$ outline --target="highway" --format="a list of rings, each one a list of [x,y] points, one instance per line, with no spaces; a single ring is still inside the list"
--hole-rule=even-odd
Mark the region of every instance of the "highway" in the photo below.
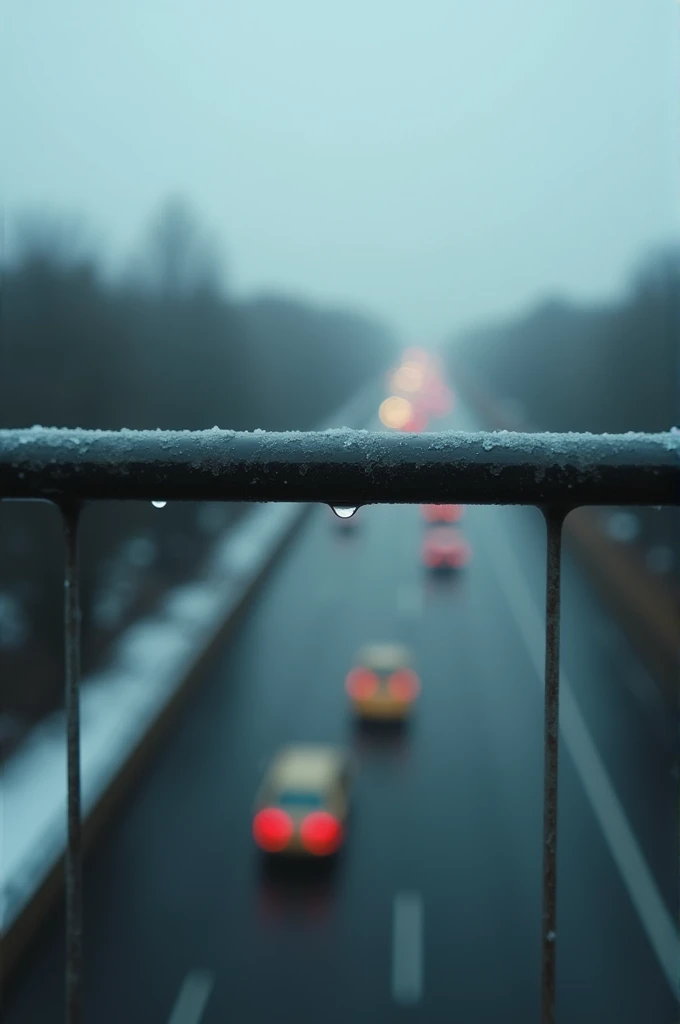
[[[276,1021],[375,1024],[398,1021],[488,1024],[540,1021],[543,525],[534,509],[467,508],[464,528],[475,550],[471,566],[458,579],[429,580],[419,561],[424,526],[418,508],[389,506],[362,509],[354,531],[345,535],[327,508],[316,509],[284,553],[224,650],[216,657],[198,694],[85,867],[85,1019],[96,1024],[216,1024]],[[678,1008],[668,978],[668,924],[677,919],[677,779],[675,722],[616,626],[566,554],[563,588],[563,742],[561,747],[558,912],[558,1024],[672,1024]],[[360,764],[348,841],[336,864],[296,870],[264,870],[251,838],[252,799],[266,762],[279,745],[291,741],[344,742],[356,749]],[[343,682],[358,647],[376,639],[410,643],[424,687],[414,719],[402,734],[358,731],[349,716]],[[56,1024],[64,1019],[63,915],[54,916],[4,998],[3,1024]],[[471,425],[461,412],[450,425]]]

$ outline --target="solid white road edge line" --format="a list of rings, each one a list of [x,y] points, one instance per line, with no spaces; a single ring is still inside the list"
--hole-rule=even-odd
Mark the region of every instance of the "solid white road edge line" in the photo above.
[[[395,895],[393,907],[392,992],[394,1000],[400,1003],[411,1004],[418,1002],[422,996],[423,980],[423,909],[421,895],[416,892],[401,891]]]
[[[214,978],[210,973],[198,970],[192,970],[186,975],[171,1013],[168,1024],[199,1024],[202,1017],[214,984]]]
[[[676,927],[662,897],[575,700],[567,673],[562,669],[560,675],[560,724],[562,737],[599,824],[609,849],[663,973],[677,998],[678,992],[678,965],[680,961],[680,941]],[[500,528],[488,535],[494,537],[491,546],[495,551],[495,567],[508,607],[513,615],[541,685],[544,679],[545,634],[544,616],[537,606],[524,576],[521,565],[508,537],[501,515],[496,516]]]

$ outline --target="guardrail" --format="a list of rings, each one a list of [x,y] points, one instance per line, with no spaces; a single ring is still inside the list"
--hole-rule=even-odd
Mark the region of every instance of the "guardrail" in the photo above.
[[[81,857],[78,657],[77,516],[81,502],[105,498],[155,500],[219,500],[324,502],[335,507],[353,507],[369,503],[435,503],[532,504],[542,509],[547,527],[546,631],[544,731],[542,976],[542,1022],[553,1024],[555,1017],[557,784],[558,756],[560,577],[562,526],[566,513],[581,505],[680,505],[680,433],[610,435],[446,432],[417,435],[399,435],[342,429],[313,433],[237,433],[219,430],[195,432],[72,431],[37,429],[0,431],[0,495],[12,498],[50,498],[62,507],[67,541],[65,592],[68,799],[67,894],[67,995],[69,1024],[80,1022],[81,950]]]
[[[37,428],[0,431],[0,494],[4,498],[49,499],[71,510],[80,502],[94,500],[194,500],[267,502],[324,502],[336,507],[376,503],[445,502],[453,497],[462,503],[556,505],[565,510],[584,505],[677,505],[680,430],[657,434],[633,433],[624,434],[435,432],[423,434],[397,434],[344,428],[315,432],[235,432],[217,429],[205,431],[93,431]]]

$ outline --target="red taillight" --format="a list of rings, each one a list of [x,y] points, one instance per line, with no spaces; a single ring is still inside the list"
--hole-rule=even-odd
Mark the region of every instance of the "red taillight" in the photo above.
[[[377,675],[371,671],[365,668],[354,668],[348,675],[346,679],[346,689],[350,697],[355,700],[363,700],[372,697],[376,692],[379,686],[379,679]]]
[[[279,852],[287,846],[293,834],[294,828],[292,820],[285,812],[278,808],[270,807],[257,812],[253,822],[253,835],[257,844],[267,852]]]
[[[418,695],[420,688],[419,680],[415,672],[409,669],[400,669],[391,675],[388,681],[388,689],[392,697],[397,700],[408,702],[414,700]]]
[[[315,811],[305,817],[300,827],[300,837],[303,845],[309,853],[320,856],[332,854],[342,843],[342,828],[336,817],[325,811]]]
[[[463,516],[464,510],[462,505],[454,504],[442,506],[443,512],[442,518],[449,522],[457,522],[461,520]]]
[[[457,522],[463,517],[463,506],[454,504],[446,504],[438,505],[422,505],[424,519],[430,522]]]

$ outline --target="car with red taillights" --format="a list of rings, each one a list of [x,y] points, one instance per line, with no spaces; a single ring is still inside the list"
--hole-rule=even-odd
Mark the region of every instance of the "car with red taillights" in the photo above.
[[[258,846],[267,854],[317,858],[333,855],[343,845],[349,806],[351,784],[355,770],[352,754],[343,748],[321,745],[296,745],[283,748],[272,761],[256,796],[253,824],[253,836]]]
[[[453,523],[458,522],[463,518],[464,512],[464,506],[459,504],[425,504],[421,506],[421,514],[427,523]]]
[[[403,720],[409,716],[420,691],[420,681],[412,666],[412,660],[409,652],[405,647],[395,644],[370,644],[358,653],[356,666],[347,674],[345,686],[355,714],[360,719],[384,720]]]
[[[437,525],[429,529],[422,543],[421,554],[424,565],[428,568],[434,570],[456,570],[461,569],[468,565],[472,556],[472,549],[460,530],[453,526],[448,526]]]

